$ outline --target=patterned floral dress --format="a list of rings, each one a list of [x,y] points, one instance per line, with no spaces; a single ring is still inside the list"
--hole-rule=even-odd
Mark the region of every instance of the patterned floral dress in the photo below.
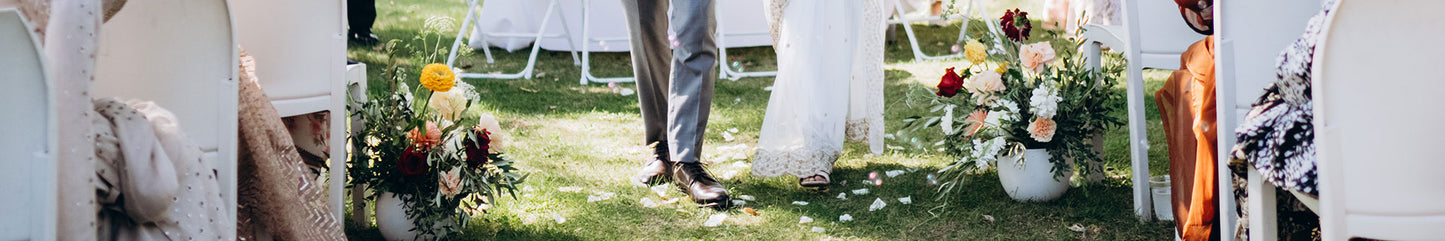
[[[1236,131],[1237,143],[1231,154],[1230,168],[1234,175],[1235,196],[1237,200],[1240,219],[1237,237],[1247,237],[1247,225],[1245,177],[1249,166],[1257,169],[1265,180],[1283,190],[1294,191],[1318,197],[1316,158],[1311,90],[1311,74],[1315,47],[1318,42],[1325,21],[1333,11],[1336,0],[1325,0],[1321,11],[1311,18],[1303,35],[1286,48],[1277,59],[1277,80],[1267,86],[1263,95],[1253,103],[1253,107]],[[1318,218],[1292,195],[1278,195],[1279,234],[1282,240],[1301,239],[1319,239]]]

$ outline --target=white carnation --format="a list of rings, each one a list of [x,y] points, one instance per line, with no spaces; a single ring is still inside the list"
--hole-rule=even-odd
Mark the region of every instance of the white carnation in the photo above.
[[[1032,91],[1032,96],[1030,99],[1030,111],[1038,118],[1053,118],[1057,112],[1057,106],[1058,102],[1063,100],[1058,95],[1057,91],[1047,84],[1043,84]]]
[[[1017,103],[1009,99],[1000,99],[995,101],[991,107],[1004,109],[998,112],[1003,114],[999,116],[998,120],[1009,121],[1018,121],[1019,117],[1018,116],[1019,108]]]

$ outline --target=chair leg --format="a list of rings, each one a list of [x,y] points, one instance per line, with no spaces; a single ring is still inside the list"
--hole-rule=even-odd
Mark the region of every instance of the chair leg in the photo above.
[[[1147,124],[1145,116],[1144,87],[1142,76],[1142,66],[1134,61],[1130,61],[1128,65],[1127,88],[1128,123],[1130,132],[1130,144],[1133,176],[1134,198],[1134,205],[1136,213],[1141,221],[1152,220],[1152,197],[1150,193],[1148,184],[1149,166],[1148,152],[1149,146],[1146,132]],[[1140,59],[1136,57],[1130,59]]]
[[[1256,169],[1250,168],[1248,172],[1247,182],[1249,221],[1249,234],[1252,239],[1261,240],[1276,240],[1278,229],[1277,211],[1276,207],[1277,203],[1277,194],[1275,188],[1271,183],[1263,181],[1261,174]],[[1231,229],[1221,229],[1224,230],[1233,230]]]

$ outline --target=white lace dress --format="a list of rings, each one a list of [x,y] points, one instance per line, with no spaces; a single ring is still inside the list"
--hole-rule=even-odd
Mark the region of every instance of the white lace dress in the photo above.
[[[881,153],[883,149],[883,84],[884,0],[825,1],[821,0],[770,0],[768,11],[778,57],[778,72],[765,116],[752,173],[757,176],[771,177],[785,174],[801,177],[830,173],[834,163],[840,155],[845,138],[869,143],[871,153]]]

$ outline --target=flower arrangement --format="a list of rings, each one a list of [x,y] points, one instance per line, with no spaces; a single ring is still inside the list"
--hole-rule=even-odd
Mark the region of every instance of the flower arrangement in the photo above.
[[[454,72],[443,64],[430,64],[421,69],[418,79],[421,88],[408,88],[398,64],[392,62],[385,71],[391,81],[389,95],[375,96],[349,111],[367,120],[366,127],[351,138],[353,160],[350,169],[351,185],[363,185],[373,190],[373,196],[384,193],[393,193],[403,202],[406,215],[415,224],[417,239],[444,238],[459,232],[473,216],[485,211],[493,206],[499,193],[505,191],[515,199],[515,187],[527,177],[512,166],[515,162],[502,153],[500,136],[492,134],[502,131],[495,117],[469,110],[473,104],[468,97],[476,95],[468,85],[456,82]],[[387,48],[394,49],[396,42],[389,42]]]
[[[1122,92],[1112,89],[1117,83],[1116,77],[1083,65],[1075,45],[1057,52],[1052,41],[1029,42],[1030,25],[1026,12],[1009,10],[1000,21],[1004,34],[985,33],[982,37],[964,42],[964,53],[968,68],[948,68],[941,78],[934,95],[926,97],[933,106],[928,116],[916,116],[905,119],[905,130],[912,132],[942,130],[943,138],[937,144],[947,154],[959,159],[939,172],[957,174],[941,188],[946,192],[961,182],[962,174],[968,171],[988,169],[992,163],[1018,156],[1026,149],[1045,149],[1054,156],[1063,157],[1050,159],[1055,180],[1071,172],[1068,161],[1099,161],[1098,154],[1093,151],[1088,140],[1095,134],[1122,124],[1120,118],[1111,114],[1122,104]],[[959,111],[968,115],[954,115]],[[991,47],[983,43],[994,43]]]

